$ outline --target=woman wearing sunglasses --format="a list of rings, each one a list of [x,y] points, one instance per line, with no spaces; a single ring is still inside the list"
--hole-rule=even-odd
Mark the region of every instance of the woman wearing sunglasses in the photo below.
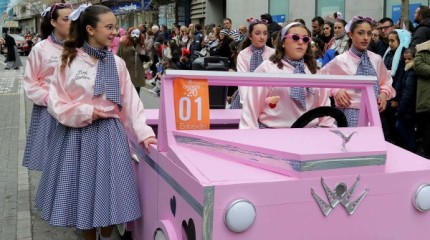
[[[249,37],[245,39],[242,44],[242,49],[239,53],[237,59],[237,63],[236,67],[238,72],[254,72],[257,67],[265,60],[266,60],[275,53],[274,49],[267,46],[266,44],[269,37],[269,33],[268,28],[267,21],[263,19],[253,19],[250,23],[248,29]],[[246,96],[249,87],[244,86],[239,88],[239,90],[234,95],[230,108],[234,109],[238,109],[242,108],[243,100]]]
[[[329,95],[329,91],[325,89],[315,88],[293,87],[253,87],[248,89],[248,94],[244,100],[243,111],[240,123],[240,128],[245,129],[272,128],[288,128],[303,114],[308,111],[317,107],[324,106],[330,106]],[[275,46],[275,54],[270,59],[263,62],[254,72],[278,73],[289,74],[313,74],[317,73],[317,66],[310,47],[311,35],[310,31],[302,24],[297,22],[293,22],[284,27],[279,33],[278,40]],[[314,120],[308,124],[309,127],[320,126],[334,126],[334,120],[327,117],[322,117]],[[266,103],[266,100],[272,98],[277,99],[276,103]]]
[[[29,54],[25,71],[23,85],[27,98],[34,103],[32,113],[23,160],[23,165],[33,170],[43,170],[43,165],[47,157],[50,135],[56,127],[58,123],[49,113],[47,109],[47,104],[50,82],[48,78],[52,76],[60,58],[63,48],[63,42],[68,39],[69,35],[70,21],[67,16],[72,12],[71,6],[67,4],[55,4],[48,8],[42,13],[43,19],[41,25],[42,41],[38,43],[34,46]]]
[[[391,87],[392,79],[389,72],[385,66],[383,60],[379,55],[367,50],[372,37],[372,23],[373,19],[366,17],[356,16],[347,24],[348,34],[352,42],[351,48],[328,63],[321,70],[321,74],[344,75],[354,75],[377,76],[377,80],[374,84],[374,89],[377,99],[380,112],[384,111],[388,100],[395,96],[395,90]],[[361,95],[360,91],[349,89],[332,89],[331,92],[334,97],[336,106],[345,113],[348,121],[348,126],[353,127],[358,126],[358,119]]]

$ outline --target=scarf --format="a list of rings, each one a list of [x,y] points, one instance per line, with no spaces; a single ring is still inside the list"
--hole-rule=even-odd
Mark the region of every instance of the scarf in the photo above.
[[[353,46],[351,46],[351,50],[356,56],[360,57],[360,62],[359,62],[357,70],[356,75],[371,76],[377,76],[376,71],[371,62],[369,58],[366,50],[362,52],[358,50]],[[375,95],[378,96],[379,90],[379,85],[377,80],[374,84],[374,87]]]
[[[290,96],[292,99],[299,103],[301,107],[305,110],[306,110],[306,106],[305,89],[304,87],[291,87]],[[296,74],[305,74],[305,69],[304,60],[302,59],[298,61],[289,60],[288,58],[284,56],[283,60],[294,67],[295,68],[293,73]],[[312,88],[307,88],[307,91],[312,94],[314,93]]]
[[[51,41],[56,44],[63,46],[63,42],[58,39],[55,35],[54,33],[50,33],[52,34],[49,36]]]
[[[89,55],[98,59],[99,59],[95,83],[94,92],[93,96],[97,96],[106,93],[106,98],[117,104],[120,112],[122,108],[121,101],[121,92],[118,73],[116,65],[114,56],[111,52],[106,49],[101,50],[91,47],[86,41],[83,46],[83,50]]]
[[[255,69],[263,62],[263,58],[262,56],[264,49],[264,47],[258,49],[252,45],[250,45],[250,46],[252,53],[251,59],[250,62],[250,72],[254,72]]]

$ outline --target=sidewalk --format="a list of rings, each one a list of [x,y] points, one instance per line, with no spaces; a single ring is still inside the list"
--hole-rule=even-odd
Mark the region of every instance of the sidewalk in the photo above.
[[[25,114],[25,107],[24,96],[22,88],[23,68],[19,70],[4,70],[3,64],[0,64],[0,161],[0,240],[10,240],[14,239],[25,240],[32,240],[30,204],[29,181],[27,168],[21,166],[26,137]],[[0,63],[4,63],[4,57],[0,55]]]

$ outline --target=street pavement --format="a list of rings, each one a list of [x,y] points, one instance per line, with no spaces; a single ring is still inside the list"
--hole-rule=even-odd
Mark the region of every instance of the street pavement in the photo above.
[[[0,55],[0,172],[0,240],[11,240],[15,239],[22,240],[83,240],[81,232],[74,228],[51,227],[47,222],[40,219],[38,212],[34,205],[34,200],[37,190],[41,174],[41,172],[28,170],[22,166],[22,161],[26,138],[26,134],[31,117],[32,103],[26,98],[22,88],[22,83],[24,68],[17,70],[4,70],[3,62],[5,57]],[[141,88],[141,99],[147,109],[159,107],[159,99],[146,88]],[[114,240],[120,240],[118,233],[114,231]],[[27,57],[21,57],[22,62],[25,64]]]

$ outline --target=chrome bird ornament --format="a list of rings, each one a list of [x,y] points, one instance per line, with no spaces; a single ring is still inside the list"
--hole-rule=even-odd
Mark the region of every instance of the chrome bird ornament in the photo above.
[[[357,133],[358,134],[357,132],[353,132],[346,136],[345,134],[338,130],[329,130],[342,138],[342,146],[341,150],[342,152],[346,152],[346,145],[351,139],[353,135]]]

